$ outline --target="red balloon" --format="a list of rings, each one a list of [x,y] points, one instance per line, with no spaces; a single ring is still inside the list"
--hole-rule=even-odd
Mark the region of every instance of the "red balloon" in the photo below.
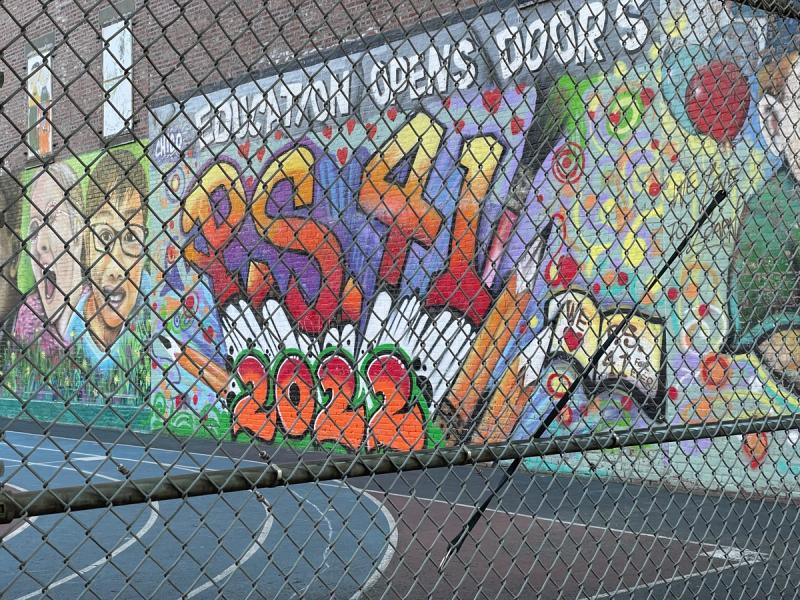
[[[713,61],[699,68],[688,84],[685,95],[685,106],[687,115],[700,133],[709,135],[718,142],[730,142],[739,134],[746,120],[750,103],[750,92],[747,80],[737,65],[731,62]]]

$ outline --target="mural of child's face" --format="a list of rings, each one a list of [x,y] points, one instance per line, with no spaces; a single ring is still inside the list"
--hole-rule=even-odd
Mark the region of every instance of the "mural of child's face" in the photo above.
[[[786,79],[784,88],[779,98],[765,93],[759,104],[759,111],[761,119],[762,132],[769,148],[776,154],[781,155],[785,160],[796,180],[800,181],[800,59],[794,61],[791,71]]]
[[[56,319],[65,306],[65,298],[79,292],[82,276],[80,261],[82,246],[78,228],[80,222],[76,210],[65,197],[65,192],[51,176],[44,172],[32,185],[30,196],[30,223],[28,239],[28,250],[31,257],[31,265],[37,288],[46,316],[51,320]]]
[[[90,325],[100,339],[108,342],[110,337],[118,335],[119,330],[131,314],[136,304],[144,262],[145,226],[144,204],[141,197],[135,190],[111,194],[90,219],[90,236],[92,241],[88,249],[88,263],[94,304],[96,312]]]
[[[20,302],[20,295],[16,286],[17,266],[17,258],[15,250],[14,234],[8,226],[0,224],[0,324],[10,317]]]

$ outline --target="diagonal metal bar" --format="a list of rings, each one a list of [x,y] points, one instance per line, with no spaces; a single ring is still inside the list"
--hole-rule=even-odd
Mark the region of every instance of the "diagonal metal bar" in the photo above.
[[[611,346],[628,326],[641,302],[660,282],[663,277],[672,267],[696,235],[727,196],[726,190],[719,190],[705,208],[690,230],[680,242],[652,279],[639,300],[634,304],[633,309],[619,322],[614,330],[608,335],[591,356],[588,363],[573,381],[562,397],[553,406],[541,421],[532,435],[533,440],[542,437],[556,418],[572,399],[590,372],[595,368]],[[494,499],[506,486],[522,462],[522,457],[517,457],[506,469],[501,480],[477,507],[458,534],[450,541],[447,552],[440,563],[440,570],[443,570],[453,555],[457,554],[472,530],[484,514]]]

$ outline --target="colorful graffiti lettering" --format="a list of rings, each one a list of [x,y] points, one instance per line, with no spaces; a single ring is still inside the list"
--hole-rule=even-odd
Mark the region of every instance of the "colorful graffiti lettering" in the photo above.
[[[286,350],[270,361],[265,354],[256,351],[248,352],[238,358],[234,367],[236,375],[235,388],[241,391],[232,399],[233,435],[245,432],[264,441],[273,442],[278,431],[288,438],[310,438],[317,443],[331,442],[355,450],[363,448],[409,451],[426,447],[426,421],[429,416],[429,410],[418,386],[408,358],[396,347],[380,346],[365,356],[357,368],[353,357],[340,349],[330,348],[312,365],[303,353],[297,350]]]
[[[767,57],[691,42],[681,17],[663,23],[666,37],[649,43],[650,17],[621,2],[533,16],[515,9],[519,25],[482,28],[451,24],[414,44],[329,59],[324,76],[291,71],[152,109],[149,155],[137,143],[24,171],[20,214],[6,211],[0,233],[3,384],[41,416],[56,399],[101,407],[101,397],[121,408],[113,424],[134,418],[138,428],[351,451],[414,450],[442,444],[501,442],[529,437],[579,376],[583,383],[546,435],[666,423],[693,423],[795,412],[800,408],[800,251],[800,142],[797,134],[800,61],[795,51]],[[744,472],[772,470],[779,447],[772,436],[747,436],[731,450],[704,441],[663,448],[664,461],[706,467],[734,452]],[[670,271],[656,281],[661,268],[721,186],[729,196]],[[590,358],[623,320],[628,323],[595,364]],[[533,73],[555,65],[561,70],[553,83],[540,82]],[[34,140],[40,152],[48,146],[45,118]]]

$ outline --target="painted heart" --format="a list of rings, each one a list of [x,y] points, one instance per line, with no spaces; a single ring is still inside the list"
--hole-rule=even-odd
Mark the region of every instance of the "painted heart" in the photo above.
[[[238,151],[241,156],[246,159],[249,158],[250,154],[250,143],[249,141],[238,146]]]
[[[365,129],[368,139],[372,140],[375,136],[377,131],[377,129],[376,125],[371,123],[367,123],[365,127]]]
[[[527,87],[527,84],[523,83],[520,83],[518,84],[517,84],[515,89],[518,94],[523,94]]]
[[[759,468],[765,461],[768,456],[769,446],[769,439],[766,433],[761,432],[759,433],[745,435],[743,439],[742,450],[744,454],[750,461],[750,468],[755,470]]]
[[[203,330],[203,334],[206,341],[210,343],[212,343],[215,336],[215,332],[211,326],[208,326],[207,328]]]
[[[398,112],[396,107],[391,107],[387,110],[386,115],[390,121],[394,121],[396,119]]]
[[[347,162],[348,154],[348,149],[344,147],[342,147],[338,149],[336,154],[339,161],[341,165],[343,165]]]
[[[281,140],[283,136],[283,133],[280,131],[276,131],[274,135],[275,139],[277,140]]]
[[[451,97],[447,96],[449,97],[444,98],[443,102],[442,103],[444,108],[446,109],[450,109],[451,103]]]
[[[619,112],[613,112],[608,115],[608,117],[610,122],[616,127],[620,124],[621,118],[621,113]]]
[[[332,127],[327,125],[323,128],[322,133],[324,137],[330,140],[332,137]]]
[[[565,329],[563,337],[565,344],[570,352],[574,352],[580,346],[584,336],[580,333],[575,332],[572,328]]]
[[[255,179],[253,176],[249,176],[245,181],[245,184],[248,189],[251,189],[254,185]]]
[[[490,113],[496,113],[499,109],[502,97],[502,92],[496,88],[494,89],[485,91],[482,95],[482,102],[485,109]]]
[[[640,91],[640,98],[642,103],[645,108],[649,107],[652,103],[652,102],[655,97],[655,91],[651,88],[647,87]]]
[[[459,121],[455,123],[455,128],[456,132],[460,133],[463,129],[465,125],[465,123],[463,120],[459,120]]]
[[[347,134],[352,134],[353,131],[355,127],[356,123],[355,119],[350,118],[346,123]]]
[[[267,147],[263,146],[257,151],[256,156],[259,161],[262,161],[264,157],[266,150],[266,148]]]
[[[514,116],[511,121],[511,131],[512,135],[518,135],[524,130],[525,122],[521,117]]]

